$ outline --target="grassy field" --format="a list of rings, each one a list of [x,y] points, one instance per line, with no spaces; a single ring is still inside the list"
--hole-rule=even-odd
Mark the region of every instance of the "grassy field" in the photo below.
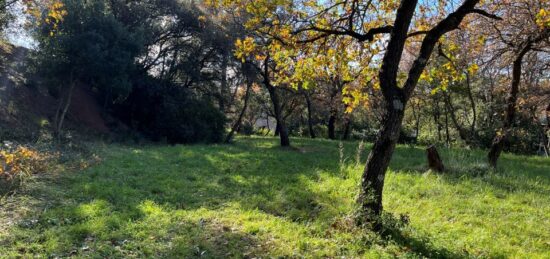
[[[396,257],[413,258],[550,258],[550,159],[520,156],[504,155],[500,172],[489,172],[483,162],[485,154],[477,151],[457,150],[441,150],[449,172],[442,174],[426,172],[423,148],[399,147],[393,159],[386,183],[384,202],[385,210],[398,220],[389,220],[385,233],[377,234],[356,227],[351,220],[358,183],[368,146],[357,167],[356,157],[358,142],[345,143],[343,160],[337,142],[318,140],[294,139],[294,149],[281,149],[274,138],[239,138],[234,145],[156,146],[133,147],[127,146],[97,146],[102,162],[83,171],[39,177],[19,194],[2,200],[0,211],[0,257],[90,257],[237,258],[272,257],[295,258],[343,257],[388,258]]]

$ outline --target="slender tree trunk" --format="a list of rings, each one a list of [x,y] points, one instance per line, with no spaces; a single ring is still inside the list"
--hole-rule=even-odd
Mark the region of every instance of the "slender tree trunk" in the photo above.
[[[57,130],[59,123],[60,115],[63,107],[64,101],[64,97],[61,92],[59,99],[59,102],[56,109],[56,113],[54,119],[54,132],[57,136],[58,133]]]
[[[226,106],[225,99],[228,95],[228,90],[227,75],[228,59],[226,53],[222,54],[221,74],[220,95],[219,102],[219,106],[220,110],[224,113],[226,112]]]
[[[328,123],[328,135],[329,139],[333,140],[336,139],[335,128],[336,119],[336,115],[332,110],[331,112]]]
[[[56,126],[56,134],[58,138],[58,140],[61,136],[62,129],[64,121],[65,118],[71,103],[73,91],[75,86],[75,82],[71,79],[70,87],[67,96],[66,103],[65,101],[64,107],[60,114],[58,123]]]
[[[345,119],[345,121],[343,137],[344,140],[349,140],[351,136],[351,130],[352,120],[350,116],[348,114]]]
[[[457,130],[459,134],[459,137],[468,144],[472,144],[472,139],[471,139],[475,133],[473,132],[468,133],[459,123],[455,113],[455,109],[453,105],[452,104],[452,100],[450,96],[450,93],[444,93],[444,98],[448,113],[451,117],[451,121]],[[447,116],[446,118],[446,124],[447,122]]]
[[[521,79],[522,65],[523,59],[524,57],[530,49],[530,44],[527,44],[518,54],[515,59],[513,64],[513,68],[511,88],[509,95],[507,99],[507,108],[506,110],[503,128],[499,130],[493,140],[492,145],[488,154],[488,161],[490,166],[496,168],[499,157],[503,150],[509,134],[513,126],[515,118],[520,83]]]
[[[446,105],[445,112],[445,126],[446,142],[447,146],[450,146],[450,140],[449,123],[448,117],[449,113],[449,110],[447,106]]]
[[[250,92],[252,85],[252,84],[251,80],[247,80],[247,86],[245,95],[244,100],[244,104],[242,109],[236,121],[230,131],[225,140],[225,143],[229,143],[232,139],[235,132],[239,129],[242,122],[242,120],[245,114],[248,107],[249,98],[250,96]]]
[[[436,125],[437,134],[438,138],[438,142],[440,142],[441,144],[442,138],[441,130],[442,128],[440,122],[439,100],[438,99],[434,99],[434,104],[432,109],[433,117],[434,121]]]
[[[421,119],[421,113],[420,115],[416,108],[416,104],[414,107],[413,105],[413,113],[415,120],[415,136],[418,140],[419,135]]]
[[[304,93],[305,98],[307,106],[308,118],[308,126],[310,137],[313,139],[317,138],[316,137],[313,126],[312,113],[313,113],[312,109],[312,105],[310,97],[308,93]]]
[[[472,112],[472,116],[473,116],[472,120],[471,129],[470,130],[473,137],[477,136],[476,135],[477,114],[477,110],[476,105],[471,86],[471,81],[470,76],[468,71],[466,74],[466,77],[467,81],[466,81],[468,93],[468,97],[470,101]]]

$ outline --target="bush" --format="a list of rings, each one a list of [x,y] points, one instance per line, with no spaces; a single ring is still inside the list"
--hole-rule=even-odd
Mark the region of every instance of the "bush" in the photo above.
[[[239,130],[239,133],[244,135],[249,136],[253,134],[254,134],[254,127],[252,123],[248,122],[243,122]]]
[[[166,96],[160,108],[157,119],[154,126],[154,132],[150,132],[157,138],[165,138],[170,144],[204,142],[213,143],[221,142],[224,134],[224,129],[225,119],[223,114],[211,104],[205,101],[180,94],[180,96]]]
[[[225,131],[225,116],[211,102],[195,95],[190,91],[146,76],[135,85],[129,97],[121,104],[115,107],[115,115],[133,130],[140,132],[145,136],[154,141],[166,141],[171,144],[194,143],[214,143],[222,141]]]
[[[1,195],[11,191],[15,187],[22,183],[34,174],[46,171],[51,155],[44,153],[42,153],[30,148],[22,146],[18,146],[8,142],[0,148],[0,183]]]

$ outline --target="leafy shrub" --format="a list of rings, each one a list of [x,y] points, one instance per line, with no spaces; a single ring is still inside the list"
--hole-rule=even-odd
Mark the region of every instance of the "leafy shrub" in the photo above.
[[[211,104],[199,99],[190,98],[184,95],[176,96],[169,95],[164,98],[154,126],[155,131],[152,133],[158,137],[166,138],[170,144],[183,143],[206,142],[221,142],[224,134],[224,129],[225,119],[223,114]]]
[[[210,143],[221,142],[225,131],[225,116],[209,100],[198,97],[188,90],[150,77],[144,77],[136,83],[129,97],[122,103],[116,106],[114,114],[133,130],[140,132],[145,136],[154,141],[160,141],[164,140],[172,144],[205,142]]]
[[[240,133],[244,135],[249,136],[253,134],[254,134],[254,127],[252,123],[248,122],[243,122],[239,130],[239,134]]]
[[[0,185],[3,192],[9,192],[14,187],[22,183],[32,175],[37,173],[47,171],[48,163],[51,159],[53,155],[35,150],[24,146],[19,146],[8,142],[0,148]]]

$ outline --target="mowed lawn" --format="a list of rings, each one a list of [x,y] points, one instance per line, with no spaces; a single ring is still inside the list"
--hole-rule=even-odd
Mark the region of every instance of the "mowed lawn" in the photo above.
[[[294,149],[281,149],[274,138],[238,138],[234,145],[150,146],[133,146],[106,145],[96,147],[102,162],[83,171],[38,177],[19,193],[3,200],[0,206],[0,258],[21,257],[65,257],[120,258],[136,257],[181,258],[320,258],[324,257],[369,258],[383,257],[430,258],[550,258],[550,158],[504,155],[499,172],[490,172],[484,163],[485,153],[478,151],[440,149],[449,172],[441,174],[427,172],[423,147],[400,146],[393,158],[384,193],[384,209],[393,216],[384,233],[378,234],[356,227],[352,220],[355,198],[360,177],[369,147],[363,152],[361,162],[356,166],[357,141],[344,144],[344,160],[340,159],[339,142],[320,140],[293,139]]]

